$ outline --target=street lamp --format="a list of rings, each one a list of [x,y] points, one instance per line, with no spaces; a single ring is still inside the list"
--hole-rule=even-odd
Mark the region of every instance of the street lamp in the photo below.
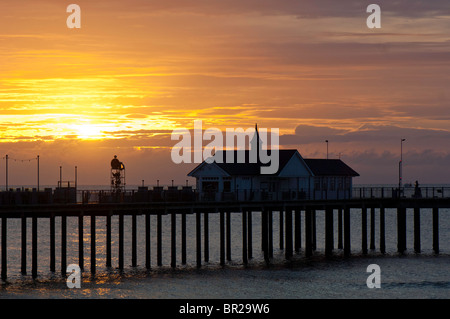
[[[325,143],[326,141],[327,149],[327,161],[328,159],[328,142],[330,141],[326,140]]]
[[[399,196],[400,194],[400,190],[402,186],[402,146],[404,141],[406,141],[406,139],[402,138],[401,141],[401,155],[399,165]]]

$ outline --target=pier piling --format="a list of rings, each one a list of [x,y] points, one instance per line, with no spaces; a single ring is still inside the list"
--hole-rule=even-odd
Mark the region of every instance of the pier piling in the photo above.
[[[342,221],[343,217],[342,212],[342,207],[338,208],[338,249],[342,249],[343,247],[343,228]]]
[[[313,249],[312,248],[312,210],[308,207],[306,207],[305,212],[305,256],[308,257],[312,256]]]
[[[157,266],[162,266],[162,216],[161,212],[158,212],[157,217]]]
[[[375,250],[375,209],[376,208],[372,207],[370,209],[370,248],[371,250]]]
[[[1,279],[6,282],[7,276],[7,218],[2,216],[1,221],[2,219],[1,236]]]
[[[285,222],[286,230],[286,244],[285,257],[286,259],[290,259],[292,257],[293,253],[292,223],[292,211],[290,208],[286,208],[288,209],[285,209],[286,219],[286,224]]]
[[[176,268],[176,216],[175,212],[172,212],[171,215],[171,266],[172,268]]]
[[[301,217],[301,213],[300,209],[295,209],[294,224],[294,232],[295,230],[294,237],[294,248],[296,253],[298,253],[300,251],[301,245],[301,223],[300,219]]]
[[[135,212],[131,217],[132,217],[132,233],[131,231],[132,239],[132,267],[137,267],[137,216]]]
[[[186,214],[184,211],[181,216],[181,241],[182,239],[181,248],[181,261],[182,265],[185,265],[186,264],[187,256],[187,244],[186,239],[187,234],[186,229]]]
[[[147,270],[151,268],[151,237],[150,228],[151,224],[150,219],[150,213],[146,213],[145,216],[145,252],[146,268]],[[183,215],[184,217],[185,219],[185,215]]]
[[[118,257],[118,267],[121,272],[124,268],[124,216],[123,214],[119,214],[119,221],[118,219],[119,225],[119,231],[118,250],[119,248]]]
[[[227,211],[226,214],[226,251],[227,261],[231,261],[231,215],[230,211]]]
[[[61,215],[61,272],[62,276],[66,276],[67,266],[67,216],[63,215],[62,217]]]
[[[432,221],[433,229],[433,250],[435,254],[439,254],[439,208],[435,207],[433,207],[432,217],[433,223]]]
[[[246,265],[248,264],[248,257],[247,242],[248,238],[247,237],[248,235],[247,230],[248,232],[247,225],[247,212],[244,208],[241,213],[242,215],[242,248],[243,264]]]
[[[200,212],[196,212],[196,256],[197,268],[201,268],[201,214]]]
[[[367,254],[368,250],[367,249],[367,208],[363,206],[362,211],[361,219],[362,225],[361,223],[362,235],[362,252],[363,254]]]
[[[345,207],[344,212],[344,255],[345,257],[349,257],[351,252],[350,235],[350,209],[349,207]]]
[[[268,259],[273,258],[273,211],[270,209],[269,208],[267,215],[267,243],[268,255]]]
[[[334,234],[333,227],[333,219],[334,219],[333,215],[333,211],[332,207],[328,207],[325,211],[325,255],[329,257],[332,253],[334,247],[333,238]]]
[[[22,214],[21,219],[21,273],[22,275],[26,275],[27,271],[27,263],[26,259],[27,253],[27,219],[25,215],[26,214]]]
[[[206,211],[204,213],[204,260],[206,263],[209,262],[209,213],[210,212]]]
[[[90,225],[91,227],[91,274],[95,274],[96,270],[96,216],[92,214],[91,217]]]
[[[219,223],[220,231],[220,265],[223,266],[225,265],[225,221],[224,222],[225,217],[225,213],[221,210],[219,214],[220,214],[219,219],[220,219]]]
[[[406,249],[406,208],[402,207],[398,207],[397,210],[397,244],[398,252],[400,253],[404,253]]]
[[[316,225],[316,211],[314,208],[312,211],[312,249],[315,251],[317,247],[316,242],[317,242]]]
[[[252,245],[253,247],[253,241],[252,236],[253,238],[252,227],[252,210],[249,210],[247,216],[248,229],[247,238],[248,252],[247,250],[248,256],[248,258],[251,259],[253,258],[253,250]]]
[[[415,207],[414,210],[414,250],[416,253],[420,253],[421,249],[421,244],[420,231],[421,233],[420,226],[420,209],[419,207]]]
[[[106,217],[106,267],[109,268],[112,266],[111,257],[112,257],[111,244],[112,240],[111,235],[111,217],[112,213],[110,212],[109,212]]]
[[[284,212],[281,208],[279,211],[279,249],[282,250],[284,249]]]
[[[79,266],[81,271],[85,270],[84,269],[84,238],[83,240],[84,234],[84,217],[83,213],[79,213],[81,214],[78,217],[78,231],[79,257]]]
[[[37,250],[38,245],[37,241],[38,241],[37,221],[37,217],[33,215],[32,220],[32,277],[34,280],[37,276],[37,266],[38,268],[37,258],[38,258],[37,254],[38,248]]]
[[[55,217],[53,213],[50,217],[50,270],[51,272],[55,272],[56,249],[55,246]]]
[[[385,209],[384,207],[380,207],[380,252],[383,254],[387,253],[386,252],[385,233]]]

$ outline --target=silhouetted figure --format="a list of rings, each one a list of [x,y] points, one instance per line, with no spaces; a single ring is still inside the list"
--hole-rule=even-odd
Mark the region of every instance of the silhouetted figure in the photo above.
[[[415,187],[414,198],[422,198],[421,189],[419,188],[419,184],[417,180],[415,182]]]

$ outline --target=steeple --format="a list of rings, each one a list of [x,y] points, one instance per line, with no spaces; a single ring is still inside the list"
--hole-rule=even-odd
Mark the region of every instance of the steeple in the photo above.
[[[257,128],[257,123],[255,123],[255,133],[251,141],[250,142],[250,149],[252,150],[256,150],[257,158],[259,162],[259,151],[262,147],[263,142],[262,141],[259,136],[258,127]]]

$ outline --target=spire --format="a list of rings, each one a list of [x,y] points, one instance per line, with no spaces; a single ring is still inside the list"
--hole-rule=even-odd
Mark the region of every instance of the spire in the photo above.
[[[259,136],[258,127],[257,128],[257,123],[255,123],[255,133],[251,141],[250,142],[250,148],[251,150],[255,150],[256,148],[256,153],[258,161],[259,161],[259,151],[262,147],[263,142],[262,141]]]

